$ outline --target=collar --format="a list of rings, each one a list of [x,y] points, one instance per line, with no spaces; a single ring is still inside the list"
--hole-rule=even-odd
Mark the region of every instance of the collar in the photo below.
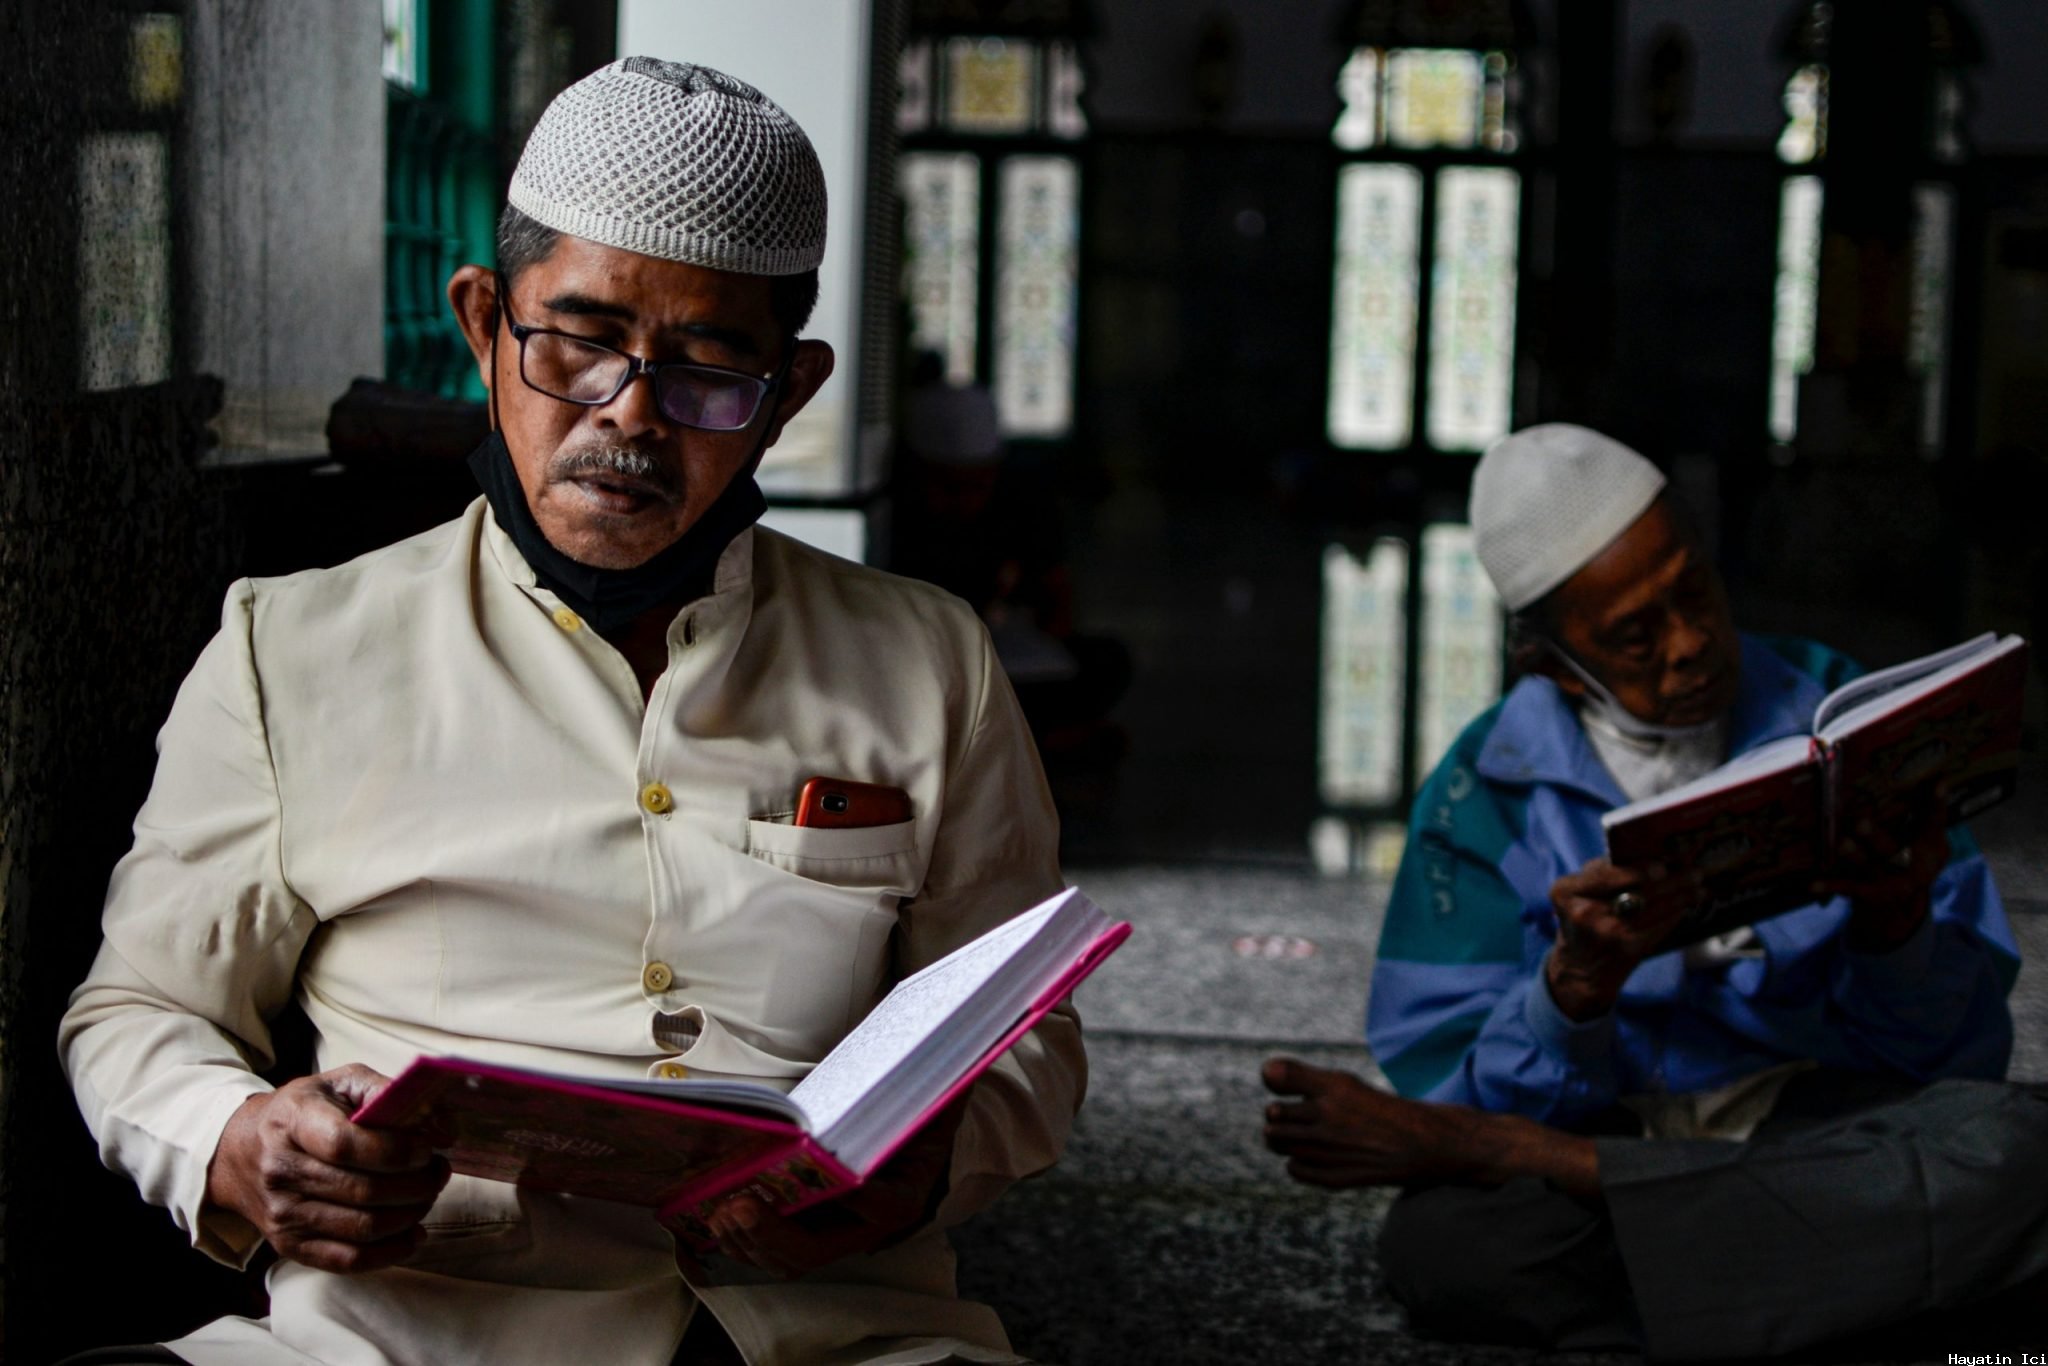
[[[1515,786],[1540,784],[1572,789],[1615,807],[1627,802],[1593,749],[1571,703],[1550,679],[1533,675],[1521,679],[1509,693],[1475,763],[1481,777]],[[1729,713],[1728,752],[1730,759],[1775,739],[1806,732],[1825,690],[1820,683],[1795,668],[1759,638],[1741,635],[1738,695]]]
[[[533,518],[501,435],[495,432],[470,456],[469,463],[491,508],[494,523],[511,544],[536,585],[548,589],[600,633],[625,625],[646,611],[667,604],[679,607],[718,588],[726,555],[767,509],[757,483],[749,475],[738,476],[676,542],[640,566],[624,570],[598,569],[573,560],[549,543]]]

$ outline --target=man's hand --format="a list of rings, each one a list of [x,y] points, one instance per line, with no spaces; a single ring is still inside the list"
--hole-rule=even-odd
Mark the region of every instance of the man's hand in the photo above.
[[[412,1254],[425,1237],[418,1226],[449,1176],[449,1169],[421,1135],[361,1128],[349,1122],[349,1115],[389,1080],[367,1067],[352,1065],[289,1082],[274,1092],[252,1096],[234,1113],[223,1132],[207,1173],[207,1202],[245,1217],[283,1258],[337,1273],[363,1272],[395,1264]]]
[[[1863,953],[1882,953],[1898,947],[1916,931],[1931,911],[1931,887],[1949,859],[1950,849],[1938,808],[1922,820],[1917,831],[1905,841],[1891,839],[1867,820],[1839,844],[1832,877],[1814,886],[1816,898],[1844,896],[1852,903],[1846,938],[1851,948]]]
[[[1539,1176],[1576,1195],[1591,1197],[1598,1192],[1598,1153],[1589,1139],[1550,1129],[1517,1115],[1489,1113],[1459,1105],[1413,1100],[1379,1091],[1351,1073],[1314,1067],[1293,1058],[1275,1057],[1263,1064],[1262,1079],[1274,1094],[1301,1098],[1266,1105],[1264,1136],[1268,1148],[1287,1157],[1287,1174],[1299,1182],[1327,1187],[1433,1183],[1498,1184],[1520,1176]]]
[[[729,1196],[705,1218],[724,1255],[787,1280],[843,1258],[889,1246],[929,1220],[946,1191],[956,1135],[966,1112],[966,1093],[930,1122],[861,1186],[838,1198],[792,1215],[783,1215],[744,1191]]]
[[[1268,1103],[1263,1134],[1267,1148],[1287,1158],[1286,1171],[1296,1181],[1328,1187],[1456,1180],[1471,1176],[1471,1162],[1465,1154],[1466,1112],[1456,1107],[1415,1102],[1378,1090],[1351,1073],[1315,1067],[1293,1058],[1270,1058],[1261,1069],[1262,1080],[1274,1095],[1299,1098]]]
[[[1635,966],[1658,950],[1697,899],[1698,889],[1693,881],[1668,879],[1661,868],[1638,870],[1618,868],[1603,857],[1588,862],[1579,872],[1559,878],[1549,892],[1558,918],[1558,941],[1545,960],[1544,975],[1550,994],[1562,1013],[1576,1022],[1595,1018],[1610,1009]]]

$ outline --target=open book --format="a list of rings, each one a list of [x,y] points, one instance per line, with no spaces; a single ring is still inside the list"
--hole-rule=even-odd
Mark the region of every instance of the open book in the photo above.
[[[1986,634],[1961,645],[1854,679],[1822,700],[1809,733],[1765,744],[1683,787],[1616,809],[1603,817],[1609,859],[1618,866],[1640,868],[1660,863],[1675,877],[1704,876],[1703,899],[1664,945],[1676,948],[1812,901],[1811,884],[1831,871],[1831,852],[1866,821],[1895,840],[1908,839],[1938,804],[1948,824],[1969,818],[2010,795],[2016,782],[2027,645],[2017,637]]]
[[[426,1128],[459,1173],[652,1207],[665,1225],[699,1248],[712,1241],[700,1218],[716,1199],[740,1187],[789,1212],[859,1185],[1061,1000],[1129,935],[1128,923],[1114,923],[1078,890],[1068,889],[903,980],[788,1094],[761,1083],[717,1079],[627,1080],[568,1076],[446,1057],[419,1058],[352,1116],[366,1127]]]

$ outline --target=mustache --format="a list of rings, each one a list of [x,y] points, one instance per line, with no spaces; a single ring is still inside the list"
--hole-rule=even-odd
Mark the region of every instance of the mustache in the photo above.
[[[587,446],[559,453],[549,462],[547,476],[552,483],[592,476],[612,475],[643,488],[672,503],[681,503],[686,495],[682,471],[629,443]]]

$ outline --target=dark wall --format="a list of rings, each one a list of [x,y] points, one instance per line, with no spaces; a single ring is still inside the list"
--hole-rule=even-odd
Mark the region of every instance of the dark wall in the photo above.
[[[0,869],[5,941],[0,971],[0,1067],[4,1067],[5,1290],[7,1350],[22,1363],[110,1337],[152,1336],[243,1294],[240,1280],[181,1250],[184,1240],[159,1212],[141,1207],[128,1184],[102,1171],[55,1061],[54,1023],[97,947],[99,903],[151,774],[153,737],[181,676],[211,631],[237,542],[222,499],[194,470],[206,418],[218,403],[217,386],[194,380],[85,396],[77,393],[77,140],[119,104],[124,16],[97,2],[9,6],[0,17],[0,50],[9,53],[0,120],[0,292],[7,324],[0,328]],[[146,1268],[146,1282],[121,1277],[121,1294],[87,1293],[111,1268]]]
[[[220,381],[190,372],[188,317],[176,318],[169,381],[87,394],[79,391],[79,141],[97,130],[141,125],[175,130],[176,111],[138,121],[126,98],[126,24],[133,11],[91,0],[0,9],[0,50],[10,54],[0,101],[0,375],[0,908],[0,1113],[0,1189],[4,1189],[3,1359],[37,1364],[94,1344],[160,1340],[226,1312],[263,1313],[259,1275],[231,1272],[190,1251],[185,1235],[101,1165],[55,1056],[55,1025],[98,947],[102,896],[153,774],[155,737],[183,675],[217,624],[224,591],[234,576],[334,562],[442,519],[475,492],[461,467],[410,470],[386,458],[351,470],[318,472],[308,462],[240,471],[203,467],[222,398]],[[181,227],[194,206],[173,194],[173,309],[190,294]]]

